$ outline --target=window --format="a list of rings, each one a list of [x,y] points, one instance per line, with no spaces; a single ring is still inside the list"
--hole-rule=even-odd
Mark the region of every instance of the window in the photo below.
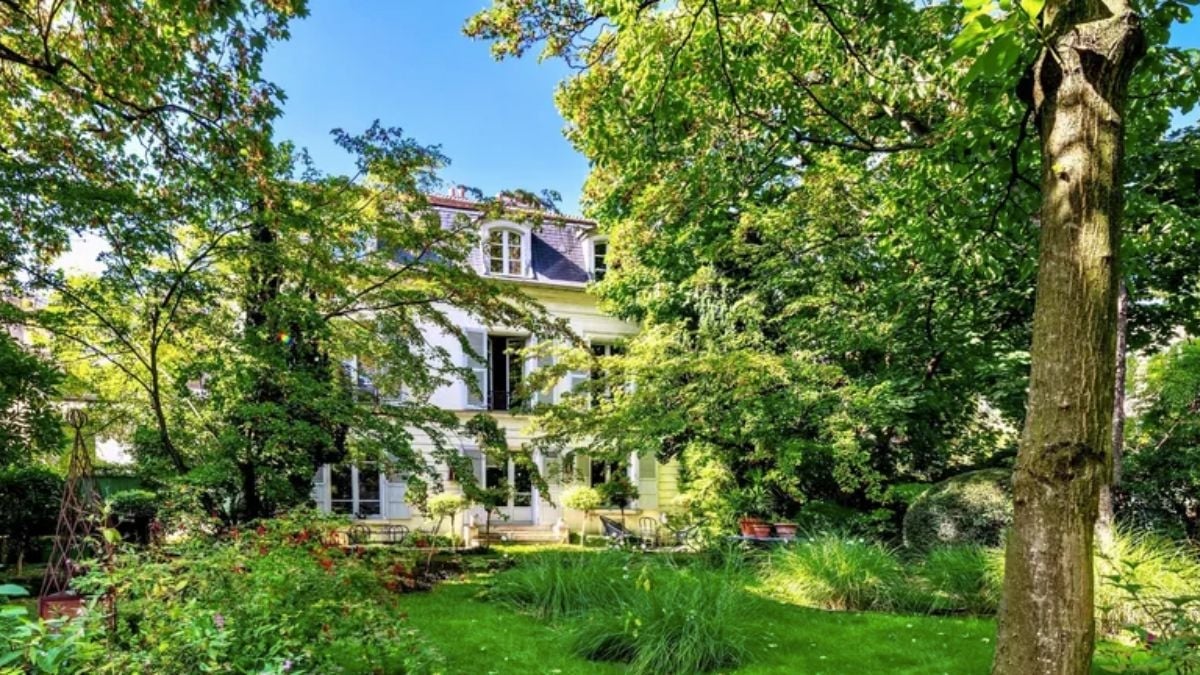
[[[376,462],[363,462],[361,467],[353,464],[340,464],[331,466],[329,483],[330,509],[333,513],[353,516],[357,518],[376,518],[382,516],[382,478]]]
[[[592,343],[591,348],[592,353],[597,359],[598,363],[593,368],[590,374],[591,379],[597,381],[603,380],[606,375],[604,368],[604,359],[608,357],[617,356],[624,354],[624,348],[618,345],[603,343]],[[612,398],[612,390],[611,386],[604,386],[602,391],[598,389],[593,390],[593,404],[598,403],[601,396],[608,398]]]
[[[595,281],[602,281],[607,271],[607,240],[594,240],[592,244],[592,261],[593,277]]]
[[[619,462],[613,461],[608,461],[592,460],[590,470],[590,480],[591,486],[595,487],[609,481],[616,476],[620,476],[622,472],[622,468]]]
[[[517,230],[505,229],[492,229],[488,235],[486,253],[488,272],[492,274],[515,276],[524,276],[527,265],[526,254],[525,234]]]
[[[528,338],[489,334],[481,331],[467,330],[465,335],[474,354],[464,354],[466,365],[472,372],[473,382],[468,384],[466,408],[502,411],[519,409],[526,403],[518,397],[518,391],[525,374],[525,359],[522,353]]]
[[[527,343],[525,338],[489,335],[489,385],[488,409],[496,411],[514,410],[522,407],[523,402],[519,398],[517,390],[524,376],[524,359],[521,353]]]

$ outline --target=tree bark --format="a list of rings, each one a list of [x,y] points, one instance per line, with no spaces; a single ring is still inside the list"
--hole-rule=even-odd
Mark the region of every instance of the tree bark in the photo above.
[[[1121,482],[1125,420],[1125,391],[1127,375],[1127,363],[1128,293],[1123,279],[1119,284],[1116,329],[1115,382],[1114,393],[1110,481],[1101,487],[1096,534],[1098,551],[1109,560],[1115,555],[1115,510],[1113,498],[1114,489],[1119,486]]]
[[[1131,71],[1144,50],[1139,20],[1125,2],[1116,0],[1050,0],[1042,15],[1048,42],[1033,67],[1032,104],[1037,115],[1042,149],[1041,233],[1028,407],[1014,475],[1014,520],[1006,553],[1006,570],[993,673],[1005,675],[1085,675],[1090,669],[1094,640],[1092,547],[1100,488],[1109,477],[1115,365],[1115,329],[1120,221],[1123,206],[1121,183],[1126,87]]]

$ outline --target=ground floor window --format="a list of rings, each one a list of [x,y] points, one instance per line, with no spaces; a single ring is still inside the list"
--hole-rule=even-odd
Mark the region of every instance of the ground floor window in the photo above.
[[[382,517],[382,477],[377,462],[363,462],[357,465],[348,463],[330,466],[329,491],[330,512],[362,518]]]

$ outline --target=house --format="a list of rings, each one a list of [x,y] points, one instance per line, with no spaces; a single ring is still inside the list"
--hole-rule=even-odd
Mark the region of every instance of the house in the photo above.
[[[480,245],[469,260],[477,272],[518,284],[556,317],[566,320],[574,332],[589,342],[595,355],[613,354],[622,339],[636,333],[639,327],[604,314],[588,290],[589,283],[602,277],[606,270],[607,242],[595,233],[594,224],[584,219],[554,216],[535,226],[501,220],[480,223]],[[457,356],[476,378],[476,389],[460,381],[435,391],[430,402],[457,413],[463,421],[483,411],[492,415],[503,427],[512,448],[526,443],[529,419],[514,396],[519,381],[538,364],[515,354],[535,338],[503,327],[483,325],[464,311],[457,319],[474,351],[486,360],[475,360],[453,337],[432,329],[425,339]],[[406,483],[372,465],[343,464],[322,466],[315,479],[314,498],[320,510],[371,520],[396,521],[413,527],[427,525],[405,499]],[[565,512],[558,499],[563,490],[561,458],[533,456],[540,472],[550,481],[548,494],[540,494],[526,470],[510,462],[505,466],[491,466],[470,438],[460,439],[461,452],[473,459],[476,477],[485,487],[504,481],[514,489],[508,505],[502,509],[504,529],[547,533],[561,519],[576,532],[581,514]],[[658,463],[651,454],[632,458],[625,469],[641,495],[625,516],[635,522],[643,516],[657,517],[677,492],[677,465]],[[430,196],[429,202],[448,226],[462,216],[479,217],[478,205],[459,192],[446,196]],[[574,470],[565,473],[594,485],[610,479],[622,467],[588,459],[581,448],[574,456]],[[588,377],[587,373],[570,373],[551,390],[538,395],[555,398],[572,388],[575,378]],[[465,522],[483,522],[483,510],[476,508],[464,515]],[[445,476],[447,491],[459,489],[452,476]],[[417,445],[432,448],[417,435]]]

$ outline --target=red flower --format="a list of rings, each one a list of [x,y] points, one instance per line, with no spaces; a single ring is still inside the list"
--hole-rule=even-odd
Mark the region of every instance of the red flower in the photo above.
[[[256,529],[256,534],[261,537],[267,535],[267,530],[264,525],[259,525]]]
[[[328,558],[323,558],[319,560],[319,564],[328,572],[332,572],[334,564],[332,560]]]

